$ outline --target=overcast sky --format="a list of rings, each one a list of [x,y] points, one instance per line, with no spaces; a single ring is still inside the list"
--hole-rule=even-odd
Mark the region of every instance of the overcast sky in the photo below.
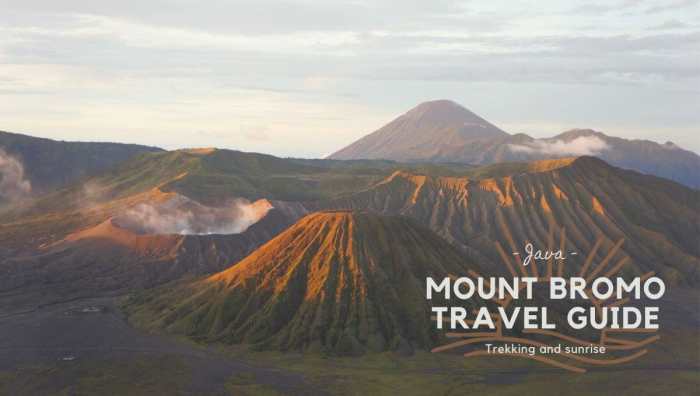
[[[455,100],[510,133],[523,132],[541,138],[574,128],[592,128],[616,136],[668,141],[700,153],[700,0],[642,1],[500,1],[386,0],[188,1],[0,0],[0,129],[57,139],[132,142],[171,148],[213,146],[292,156],[322,157],[376,129],[421,101],[444,98]]]

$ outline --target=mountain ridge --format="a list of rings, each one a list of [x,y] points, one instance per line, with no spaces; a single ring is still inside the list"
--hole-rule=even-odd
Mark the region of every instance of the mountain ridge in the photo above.
[[[482,263],[491,271],[502,271],[502,259],[493,247],[496,242],[516,252],[529,242],[541,247],[547,246],[549,228],[565,229],[568,246],[586,255],[599,237],[603,246],[610,249],[621,237],[625,239],[624,246],[616,253],[615,260],[631,259],[626,273],[640,275],[652,270],[671,284],[696,284],[700,282],[700,245],[697,238],[700,233],[700,192],[669,180],[614,167],[595,157],[583,157],[539,161],[531,163],[490,165],[487,172],[465,177],[435,177],[399,171],[367,190],[331,200],[307,203],[308,210],[331,209],[366,210],[385,215],[401,215],[414,218],[465,252],[474,261]],[[598,252],[598,260],[604,257]]]
[[[16,158],[21,164],[24,169],[24,175],[31,184],[32,190],[35,195],[47,192],[67,185],[84,177],[96,174],[137,155],[145,153],[164,151],[160,148],[133,144],[129,144],[105,142],[79,142],[61,141],[45,138],[41,138],[12,132],[0,131],[0,148],[7,154]]]
[[[670,179],[694,188],[700,188],[700,154],[683,149],[672,143],[660,144],[648,140],[613,137],[591,129],[573,129],[548,138],[537,138],[521,133],[511,135],[471,112],[451,101],[424,102],[384,126],[330,155],[330,159],[381,159],[407,162],[414,161],[463,163],[482,165],[504,162],[525,161],[581,155],[594,155],[616,166]],[[462,109],[456,112],[465,115],[462,119],[475,119],[483,133],[477,133],[468,138],[460,137],[460,124],[447,121],[455,119],[450,115],[454,108]],[[416,117],[408,117],[412,114],[420,115]]]

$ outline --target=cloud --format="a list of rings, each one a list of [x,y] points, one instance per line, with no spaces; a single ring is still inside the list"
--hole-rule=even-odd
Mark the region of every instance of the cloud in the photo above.
[[[700,5],[700,1],[696,0],[658,0],[654,1],[644,0],[625,0],[617,1],[607,0],[602,2],[597,2],[589,1],[582,5],[576,6],[571,11],[575,13],[581,13],[595,15],[601,15],[614,13],[623,14],[627,16],[642,14],[653,15],[666,12],[677,12]]]
[[[665,1],[651,7],[647,8],[645,12],[648,14],[656,14],[666,12],[677,12],[688,8],[700,6],[700,1],[696,0],[676,0],[674,1]]]
[[[24,168],[21,162],[16,158],[8,154],[2,149],[0,149],[0,197],[13,201],[21,199],[30,195],[31,191],[31,185],[30,181],[26,180],[24,174]]]
[[[231,79],[238,73],[244,81],[268,81],[270,76],[286,75],[296,79],[295,89],[306,91],[320,88],[333,89],[332,83],[340,78],[485,81],[519,80],[569,83],[598,77],[605,82],[604,73],[634,73],[638,75],[660,75],[669,80],[697,69],[687,54],[698,49],[698,32],[670,35],[645,35],[644,31],[624,33],[596,29],[595,34],[553,26],[537,15],[513,16],[518,23],[511,30],[471,29],[472,20],[508,19],[510,11],[468,11],[447,3],[426,9],[424,16],[412,15],[405,23],[386,24],[379,20],[360,18],[354,24],[335,18],[335,25],[343,25],[344,29],[332,28],[322,24],[300,21],[280,31],[258,31],[252,28],[229,31],[193,25],[179,19],[204,11],[197,9],[183,15],[174,12],[173,20],[152,20],[149,13],[138,15],[139,5],[128,9],[94,10],[81,13],[58,13],[55,18],[64,21],[48,23],[40,18],[32,24],[4,27],[0,16],[0,52],[4,52],[7,63],[69,65],[80,65],[101,70],[115,70],[149,78],[160,78],[165,75],[206,80]],[[254,5],[245,3],[245,7],[229,15],[255,21]],[[324,15],[334,15],[327,6],[320,4],[304,4],[299,7],[312,7]],[[255,26],[279,26],[262,19]],[[119,75],[104,77],[117,83],[123,81]],[[355,8],[362,10],[374,8],[360,2]],[[409,14],[411,8],[400,8],[399,12]],[[220,17],[209,10],[208,18]],[[439,24],[445,18],[454,24]],[[322,80],[310,76],[323,75]],[[668,56],[676,59],[668,63]]]
[[[625,0],[618,2],[613,2],[608,0],[602,3],[586,2],[585,4],[575,7],[572,11],[576,13],[581,13],[597,15],[606,14],[612,12],[619,12],[628,11],[635,8],[640,5],[641,1],[637,0]]]
[[[64,0],[60,5],[50,0],[27,0],[20,3],[6,4],[3,10],[10,14],[13,10],[17,15],[10,15],[11,19],[27,22],[26,14],[43,15],[53,26],[61,22],[52,17],[56,15],[90,14],[128,20],[161,28],[178,27],[224,33],[241,32],[258,34],[279,33],[283,34],[307,30],[322,30],[326,31],[375,28],[399,25],[418,26],[430,21],[440,26],[464,26],[481,31],[500,26],[502,18],[493,17],[485,18],[467,12],[459,0],[405,1],[399,6],[392,0],[325,1],[321,0],[278,0],[274,1],[246,0],[213,0],[202,6],[200,2],[193,0],[178,0],[175,4],[167,0],[154,0],[148,1],[126,0],[110,3],[79,0]],[[508,8],[517,8],[509,3]],[[4,1],[0,0],[1,7]]]
[[[222,207],[211,207],[203,205],[183,196],[179,195],[161,204],[143,203],[129,209],[115,220],[118,225],[140,233],[151,234],[170,234],[193,235],[222,234],[237,234],[243,232],[262,218],[273,208],[269,201],[263,199],[253,202],[243,199],[237,199]]]
[[[246,139],[254,141],[262,142],[266,142],[272,140],[268,130],[267,126],[248,126],[242,125],[240,129],[241,129],[241,133]]]
[[[596,136],[580,136],[570,141],[558,140],[550,140],[542,139],[536,140],[529,144],[525,145],[509,144],[509,148],[512,152],[531,154],[540,154],[558,156],[567,156],[572,155],[576,156],[589,155],[596,155],[610,148],[604,140]]]
[[[652,30],[666,30],[681,29],[691,27],[690,25],[677,19],[670,19],[658,25],[653,26],[649,29]]]

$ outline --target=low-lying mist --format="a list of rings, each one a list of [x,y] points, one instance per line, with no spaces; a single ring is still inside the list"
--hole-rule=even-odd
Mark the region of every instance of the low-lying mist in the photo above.
[[[509,144],[510,151],[531,154],[539,154],[561,156],[565,156],[572,155],[576,156],[587,155],[597,155],[606,150],[610,149],[607,143],[602,139],[596,136],[579,136],[572,140],[566,141],[559,139],[555,140],[539,139],[527,144],[520,145],[516,144]]]
[[[163,203],[156,204],[144,203],[134,206],[116,219],[118,225],[136,232],[146,234],[170,234],[193,235],[220,234],[237,234],[243,232],[264,217],[273,206],[266,199],[261,199],[254,202],[241,198],[233,200],[228,204],[218,207],[209,207],[183,196],[179,195]]]

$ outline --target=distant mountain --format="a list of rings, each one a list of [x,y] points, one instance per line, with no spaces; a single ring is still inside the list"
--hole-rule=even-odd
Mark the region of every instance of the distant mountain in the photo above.
[[[613,167],[592,156],[525,163],[504,163],[477,168],[463,177],[436,177],[407,172],[397,172],[368,190],[335,199],[305,204],[309,210],[330,209],[366,210],[387,215],[404,215],[415,219],[464,251],[472,260],[486,266],[492,272],[505,272],[501,257],[493,243],[499,242],[507,253],[522,252],[528,241],[542,248],[547,247],[550,224],[555,226],[557,242],[564,227],[568,249],[579,254],[566,260],[567,271],[579,270],[586,254],[592,251],[597,239],[601,237],[601,247],[595,257],[599,263],[620,238],[625,242],[612,258],[611,265],[627,257],[626,274],[654,272],[671,284],[686,284],[697,285],[700,281],[700,192],[668,180]]]
[[[518,160],[533,160],[549,157],[553,158],[574,155],[594,155],[613,165],[623,168],[636,170],[644,173],[667,178],[694,188],[700,188],[700,156],[692,152],[681,148],[671,142],[660,144],[646,140],[631,140],[608,136],[602,133],[588,129],[575,129],[547,139],[535,139],[525,135],[516,135],[504,142],[507,150],[493,150],[486,156],[489,162],[494,162]]]
[[[381,159],[403,161],[455,162],[479,165],[502,162],[527,161],[583,155],[597,156],[613,165],[670,179],[694,188],[700,188],[700,156],[668,142],[662,145],[648,140],[631,140],[613,137],[588,129],[572,130],[550,138],[536,139],[524,134],[510,135],[453,102],[441,100],[421,104],[385,126],[330,156],[331,159]]]
[[[65,142],[13,133],[0,131],[0,150],[15,160],[21,165],[24,178],[30,183],[32,192],[36,195],[68,184],[88,175],[93,175],[135,156],[144,153],[162,151],[158,148],[132,144],[84,142]],[[3,157],[0,153],[0,164]]]
[[[162,329],[187,336],[199,341],[252,344],[260,348],[282,350],[316,351],[339,355],[352,355],[369,351],[426,349],[432,346],[439,337],[430,318],[430,303],[425,298],[425,277],[430,276],[440,279],[449,275],[460,276],[477,267],[467,265],[458,250],[427,229],[408,218],[379,216],[367,213],[336,211],[310,214],[235,265],[224,271],[200,280],[161,287],[131,300],[126,306],[131,321],[146,327]],[[475,308],[481,303],[474,298],[470,303]]]
[[[402,161],[412,161],[442,158],[447,159],[455,149],[474,142],[507,137],[506,133],[482,118],[454,102],[446,100],[424,102],[388,124],[345,148],[329,156],[330,159],[386,159]]]

